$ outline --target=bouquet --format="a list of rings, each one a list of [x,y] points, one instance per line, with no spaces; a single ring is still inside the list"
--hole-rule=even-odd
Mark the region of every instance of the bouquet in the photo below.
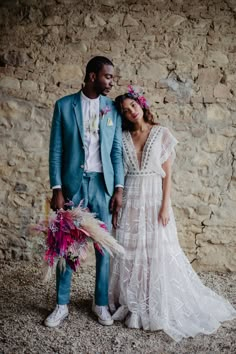
[[[124,249],[109,233],[105,224],[95,217],[95,215],[87,210],[79,206],[72,209],[65,210],[61,209],[57,212],[55,216],[41,223],[37,226],[37,230],[43,232],[46,236],[46,249],[44,257],[47,264],[47,270],[45,276],[45,281],[50,278],[55,261],[59,261],[60,269],[65,269],[67,263],[73,271],[76,271],[82,260],[85,260],[89,241],[93,241],[96,249],[103,254],[104,248],[111,256],[114,253],[124,253]]]

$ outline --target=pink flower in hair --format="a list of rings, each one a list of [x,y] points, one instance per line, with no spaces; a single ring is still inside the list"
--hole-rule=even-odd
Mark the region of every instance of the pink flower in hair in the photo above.
[[[135,99],[139,104],[141,107],[142,108],[148,109],[149,107],[149,105],[146,99],[143,95],[143,92],[141,88],[136,88],[131,85],[128,85],[128,94],[129,94],[131,98]]]

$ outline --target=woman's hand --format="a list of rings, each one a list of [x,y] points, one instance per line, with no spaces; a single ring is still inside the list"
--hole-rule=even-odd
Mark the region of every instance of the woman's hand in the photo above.
[[[162,224],[164,227],[168,224],[169,220],[169,215],[168,208],[166,207],[161,207],[161,208],[159,212],[158,218],[158,222],[162,223]]]

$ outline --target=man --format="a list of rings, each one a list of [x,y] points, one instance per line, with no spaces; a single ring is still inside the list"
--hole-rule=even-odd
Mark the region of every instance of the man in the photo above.
[[[83,200],[83,207],[87,207],[111,229],[111,211],[113,225],[116,225],[117,215],[121,205],[124,180],[122,157],[122,143],[121,120],[111,99],[105,97],[112,90],[114,70],[113,63],[105,57],[97,56],[89,61],[86,68],[85,85],[80,92],[62,98],[56,102],[51,131],[49,161],[50,183],[53,190],[53,195],[51,201],[51,208],[55,210],[63,208],[66,201],[72,200],[76,206]],[[108,288],[109,266],[109,256],[106,251],[102,256],[96,249],[96,270],[95,303],[92,308],[98,318],[99,323],[106,325],[112,325],[113,321],[108,310]],[[72,271],[68,265],[63,273],[57,267],[57,304],[55,309],[46,319],[44,323],[49,327],[57,327],[68,315],[68,305],[70,297],[70,292]]]

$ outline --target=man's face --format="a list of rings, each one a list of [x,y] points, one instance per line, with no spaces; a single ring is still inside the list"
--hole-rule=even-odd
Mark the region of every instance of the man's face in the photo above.
[[[94,87],[97,93],[105,96],[108,95],[111,90],[113,86],[114,74],[114,70],[113,66],[109,65],[103,65],[102,69],[101,69],[95,77],[94,83]]]

